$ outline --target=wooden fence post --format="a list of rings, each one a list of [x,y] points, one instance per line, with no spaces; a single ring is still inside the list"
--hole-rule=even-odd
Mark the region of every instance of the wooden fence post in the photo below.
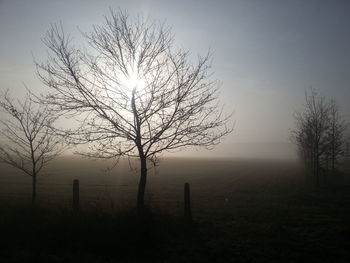
[[[189,183],[185,183],[184,188],[184,217],[187,222],[192,222],[192,214],[191,210],[190,195],[190,185]]]
[[[74,212],[78,212],[80,208],[79,199],[79,180],[75,179],[74,181],[73,179],[73,210]]]

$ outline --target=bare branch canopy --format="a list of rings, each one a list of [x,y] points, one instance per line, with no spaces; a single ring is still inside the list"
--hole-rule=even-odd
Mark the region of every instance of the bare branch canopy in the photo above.
[[[44,84],[51,89],[42,102],[69,116],[79,117],[80,127],[68,131],[72,143],[89,143],[90,151],[82,153],[86,156],[100,158],[110,158],[122,156],[138,157],[142,160],[155,160],[156,156],[165,151],[169,151],[191,146],[200,146],[210,148],[219,143],[222,138],[233,130],[228,123],[231,114],[225,115],[218,101],[218,82],[211,78],[209,54],[198,58],[197,64],[190,63],[191,54],[187,51],[174,49],[174,40],[170,29],[164,25],[144,18],[140,15],[135,19],[130,19],[128,15],[122,11],[116,12],[111,11],[110,16],[106,17],[103,26],[94,26],[90,33],[83,33],[87,45],[82,48],[75,47],[70,36],[66,34],[60,25],[53,25],[43,40],[49,51],[48,61],[41,63],[36,63],[39,76]]]
[[[32,177],[33,185],[32,200],[35,204],[36,191],[35,193],[36,179],[45,165],[61,153],[64,148],[62,142],[62,137],[56,135],[52,126],[57,118],[45,105],[41,105],[35,104],[29,93],[23,101],[11,99],[8,90],[2,94],[0,101],[0,108],[2,117],[0,121],[0,162],[7,164],[20,170],[26,174]]]

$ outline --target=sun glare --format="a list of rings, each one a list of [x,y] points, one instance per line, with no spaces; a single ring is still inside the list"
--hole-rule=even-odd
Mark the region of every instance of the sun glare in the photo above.
[[[141,77],[139,71],[136,66],[130,66],[130,69],[128,70],[128,74],[122,74],[120,77],[121,85],[124,87],[129,90],[135,90],[133,89],[140,90],[141,90],[145,88],[146,87],[146,83],[145,79]]]

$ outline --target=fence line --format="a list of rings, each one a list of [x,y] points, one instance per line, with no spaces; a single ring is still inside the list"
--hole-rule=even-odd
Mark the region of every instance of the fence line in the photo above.
[[[84,183],[83,186],[89,186],[96,187],[94,186],[101,187],[105,187],[107,184],[107,186],[116,187],[126,187],[131,186],[126,184],[120,185],[112,184],[108,183],[104,184],[88,184]],[[73,184],[67,183],[43,183],[37,182],[36,185],[49,185],[66,186],[70,186]],[[32,183],[31,182],[25,183],[7,182],[3,182],[0,184],[13,185],[32,185]]]
[[[38,186],[64,186],[64,190],[59,192],[60,194],[50,192],[50,194],[45,193],[46,198],[43,200],[47,202],[49,197],[52,198],[48,201],[53,201],[52,199],[60,199],[62,204],[66,202],[66,201],[70,199],[71,206],[74,212],[79,212],[81,208],[81,202],[98,203],[102,201],[107,202],[114,202],[119,200],[113,200],[112,194],[114,197],[118,196],[121,202],[125,202],[124,197],[120,196],[120,192],[114,192],[111,194],[109,191],[110,188],[122,188],[127,187],[132,185],[128,185],[104,184],[80,184],[79,180],[74,179],[72,184],[66,183],[37,183]],[[183,200],[164,200],[158,199],[158,202],[163,203],[163,201],[168,204],[179,204],[183,203],[183,215],[186,221],[191,223],[192,219],[192,214],[190,192],[190,184],[185,182],[184,187],[184,193]],[[23,198],[25,197],[29,197],[31,192],[30,187],[26,189],[27,193],[19,192],[2,193],[0,190],[0,199],[4,200],[1,197],[15,199],[15,197]],[[82,200],[80,192],[85,192],[88,187],[100,187],[103,189],[96,190],[97,198],[92,196],[85,196]],[[31,183],[20,183],[8,182],[7,185],[31,185]],[[101,197],[101,192],[103,193],[102,198]],[[153,197],[151,202],[153,205]],[[39,187],[38,189],[40,193],[41,192]]]

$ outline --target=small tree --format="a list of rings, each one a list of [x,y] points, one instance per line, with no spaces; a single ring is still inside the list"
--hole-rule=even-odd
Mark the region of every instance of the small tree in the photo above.
[[[197,64],[193,65],[189,60],[189,52],[173,49],[173,37],[169,28],[149,20],[145,20],[140,16],[132,22],[125,13],[111,11],[111,15],[105,19],[103,26],[94,26],[91,33],[83,34],[89,44],[83,49],[76,49],[71,43],[70,37],[65,34],[61,26],[53,26],[49,31],[44,41],[50,52],[47,63],[37,63],[39,77],[50,89],[49,95],[45,97],[44,101],[59,111],[74,116],[81,116],[79,128],[68,132],[73,143],[90,143],[90,152],[79,152],[86,156],[96,158],[114,158],[122,156],[139,158],[141,171],[137,199],[138,212],[144,210],[144,198],[147,176],[147,159],[155,162],[160,153],[190,146],[201,146],[209,148],[219,143],[220,139],[233,130],[226,126],[229,116],[223,116],[217,100],[218,90],[217,82],[210,79],[209,55],[199,58]]]
[[[294,137],[299,149],[299,152],[308,169],[311,170],[317,184],[319,184],[321,170],[325,175],[329,169],[329,164],[331,161],[331,171],[334,173],[338,161],[340,157],[345,156],[346,150],[346,143],[344,135],[346,128],[345,122],[340,115],[338,107],[334,100],[327,101],[325,97],[317,94],[315,90],[311,89],[309,93],[305,93],[305,102],[304,110],[296,113],[296,128],[293,132]]]
[[[326,152],[328,144],[327,137],[329,126],[329,113],[330,109],[325,97],[318,95],[312,88],[309,95],[306,91],[305,96],[305,103],[304,110],[296,113],[296,124],[297,128],[294,132],[296,142],[307,166],[312,172],[317,184],[319,184],[321,163],[323,160],[322,158]]]
[[[35,104],[28,93],[23,102],[11,99],[8,91],[2,94],[0,101],[0,106],[2,113],[0,131],[1,136],[0,141],[0,162],[7,164],[20,170],[26,174],[32,177],[32,204],[35,205],[36,201],[36,187],[37,177],[45,165],[59,154],[63,149],[60,138],[56,136],[52,129],[52,124],[57,118],[50,112],[46,106]]]
[[[340,158],[346,156],[346,143],[345,134],[347,126],[345,121],[342,117],[340,113],[339,108],[334,99],[329,102],[330,111],[329,114],[329,121],[328,140],[329,144],[327,148],[328,149],[327,154],[327,158],[329,157],[331,164],[331,172],[334,176],[336,170],[336,166]]]

